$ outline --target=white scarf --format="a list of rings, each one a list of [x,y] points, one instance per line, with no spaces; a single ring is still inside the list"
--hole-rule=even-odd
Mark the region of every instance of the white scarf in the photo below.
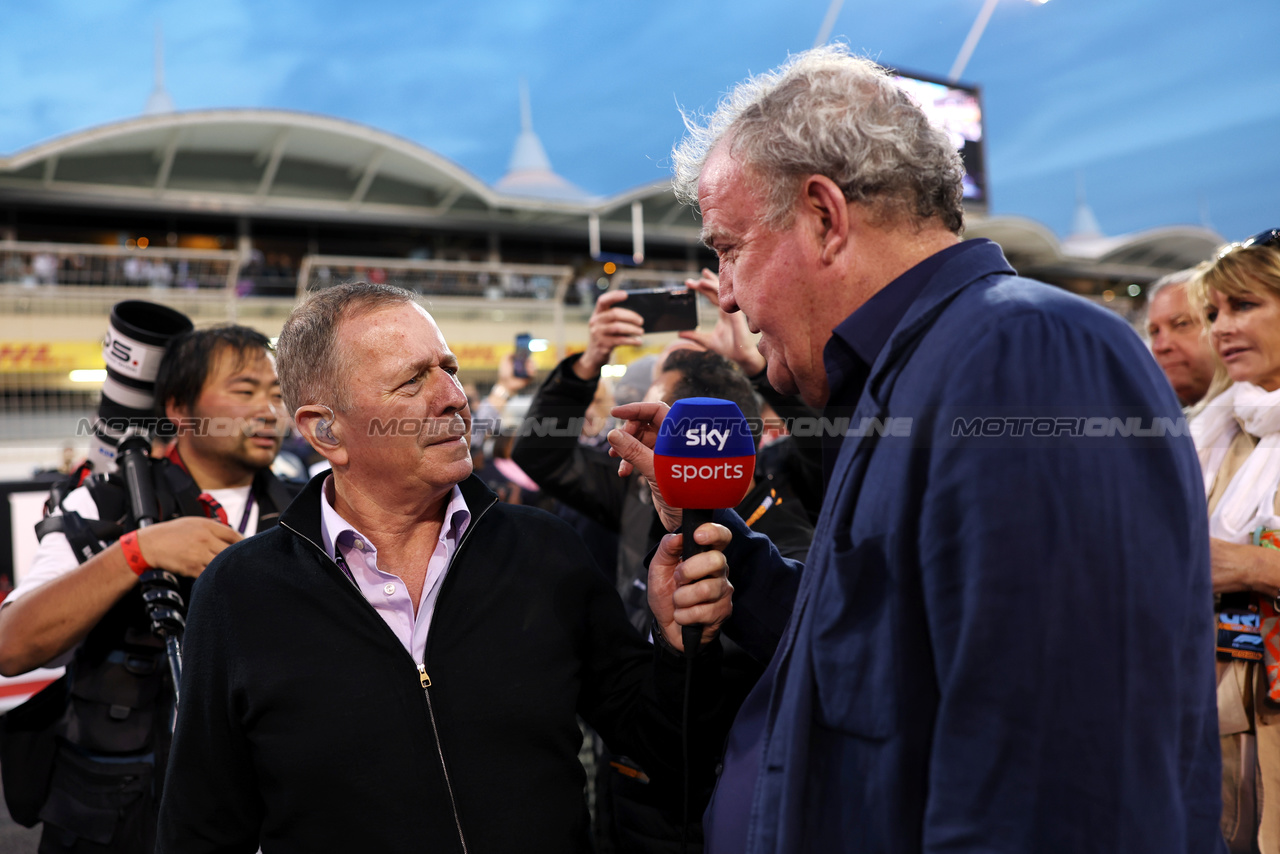
[[[1235,543],[1248,544],[1258,525],[1272,530],[1280,527],[1280,517],[1275,514],[1275,498],[1280,485],[1280,390],[1269,392],[1251,383],[1235,383],[1213,401],[1192,421],[1191,430],[1201,463],[1206,496],[1211,492],[1232,440],[1241,429],[1260,440],[1231,481],[1210,517],[1210,536]]]

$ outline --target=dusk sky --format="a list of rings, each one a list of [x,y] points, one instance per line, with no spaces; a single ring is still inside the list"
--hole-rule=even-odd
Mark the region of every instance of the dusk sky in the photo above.
[[[709,109],[733,83],[814,44],[829,0],[634,2],[303,2],[296,0],[185,3],[138,0],[44,3],[0,0],[0,154],[7,155],[56,136],[140,114],[151,90],[155,26],[163,25],[166,86],[179,110],[236,107],[290,109],[341,117],[403,136],[450,158],[488,183],[503,175],[519,127],[518,82],[529,81],[534,123],[556,171],[592,194],[610,195],[669,175],[669,150],[683,130],[678,108]],[[1064,237],[1071,229],[1078,182],[1108,236],[1173,224],[1209,225],[1231,240],[1280,224],[1280,14],[1276,0],[1072,0],[1001,0],[962,78],[984,90],[991,213],[1030,216]],[[983,0],[845,0],[831,35],[859,53],[909,71],[945,78]]]

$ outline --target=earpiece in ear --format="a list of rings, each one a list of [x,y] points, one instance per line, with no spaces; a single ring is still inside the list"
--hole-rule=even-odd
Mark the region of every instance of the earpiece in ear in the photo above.
[[[319,440],[328,444],[335,445],[340,444],[331,429],[331,421],[320,421],[316,428],[316,435]]]

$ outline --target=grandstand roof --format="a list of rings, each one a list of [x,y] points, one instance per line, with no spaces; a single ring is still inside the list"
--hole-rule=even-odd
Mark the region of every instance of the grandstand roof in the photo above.
[[[0,158],[0,198],[126,208],[355,221],[546,228],[587,233],[587,217],[597,215],[602,233],[630,237],[634,202],[641,202],[645,237],[696,243],[700,222],[697,213],[677,202],[665,178],[606,198],[587,197],[553,173],[533,131],[526,107],[518,142],[507,177],[492,187],[456,163],[416,143],[361,124],[319,115],[273,110],[241,109],[178,112],[143,116],[67,135]],[[1191,226],[1161,228],[1119,237],[1077,236],[1061,241],[1044,225],[1021,217],[987,217],[969,215],[967,236],[995,239],[1021,272],[1048,277],[1127,278],[1140,283],[1207,258],[1224,239],[1209,229]],[[534,172],[564,182],[558,188],[513,179],[537,177]]]
[[[1162,227],[1116,237],[1074,236],[1061,241],[1045,226],[1024,217],[967,218],[966,237],[987,237],[1000,244],[1012,264],[1023,274],[1052,278],[1126,279],[1136,283],[1150,282],[1165,272],[1191,267],[1210,257],[1216,248],[1225,242],[1224,237],[1209,229],[1197,226],[1178,226]]]
[[[581,196],[571,198],[511,192],[489,186],[456,163],[416,143],[364,125],[324,116],[275,110],[237,109],[181,112],[147,115],[70,134],[0,158],[0,193],[91,204],[245,214],[405,221],[468,220],[564,223],[584,216],[610,201]]]

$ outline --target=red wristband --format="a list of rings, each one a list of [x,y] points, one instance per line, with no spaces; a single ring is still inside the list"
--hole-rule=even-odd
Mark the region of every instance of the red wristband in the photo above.
[[[135,574],[140,576],[151,567],[142,554],[137,541],[137,531],[124,534],[119,540],[123,554],[129,567]]]

